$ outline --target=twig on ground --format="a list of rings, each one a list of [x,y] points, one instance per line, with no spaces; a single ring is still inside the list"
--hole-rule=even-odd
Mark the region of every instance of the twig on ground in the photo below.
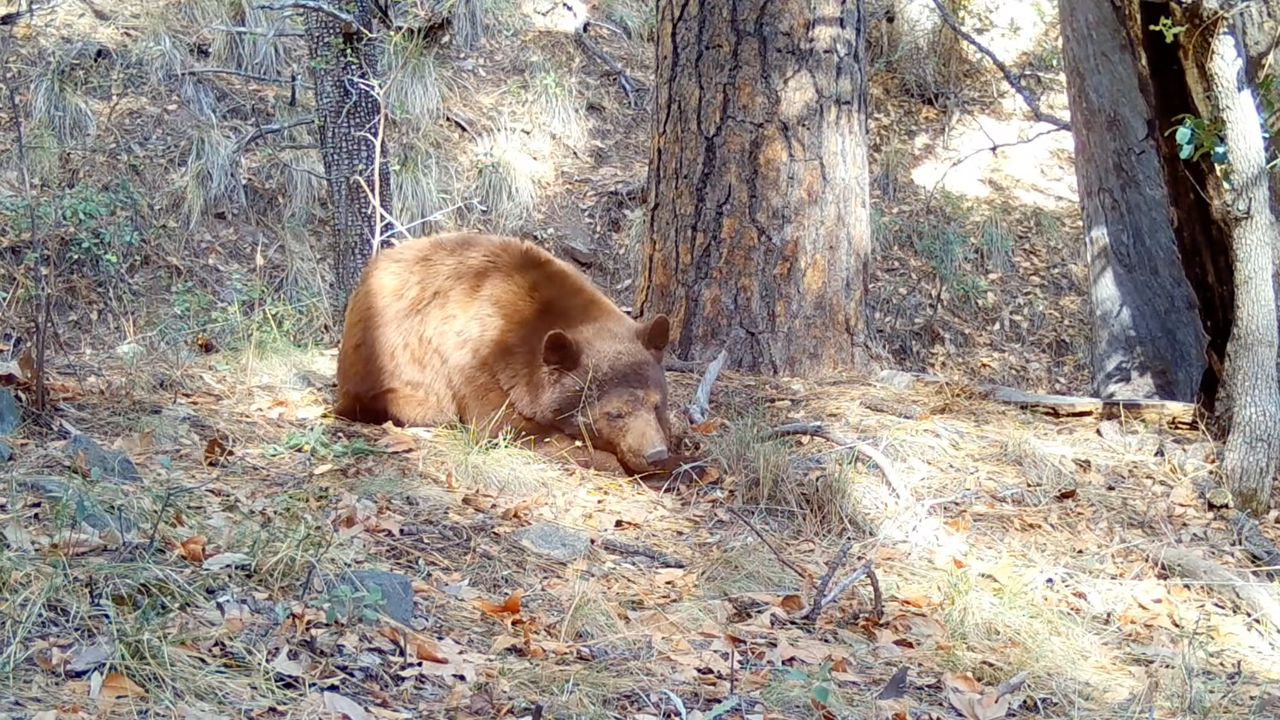
[[[179,70],[177,74],[186,75],[215,74],[222,74],[249,79],[262,82],[285,85],[292,85],[296,79],[277,76],[268,76],[226,68],[206,67],[199,67]]]
[[[24,126],[15,88],[11,77],[6,77],[6,87],[16,135],[19,174],[22,182],[23,196],[27,206],[27,217],[31,247],[34,255],[37,290],[37,316],[35,322],[36,346],[33,381],[35,390],[34,411],[44,421],[48,409],[48,399],[46,383],[46,358],[48,329],[51,321],[51,313],[49,299],[49,280],[46,270],[47,259],[45,255],[44,236],[37,231],[35,199],[31,187]]]
[[[872,572],[873,566],[872,560],[867,560],[865,563],[843,580],[836,584],[822,599],[815,607],[820,614],[822,608],[828,606],[836,600],[854,584]],[[818,614],[814,614],[815,619]]]
[[[264,30],[256,28],[214,25],[209,27],[210,30],[235,34],[244,34],[264,37],[270,39],[284,37],[304,37],[305,33],[294,31],[285,31],[273,29]]]
[[[270,134],[281,133],[294,128],[315,123],[315,117],[311,116],[286,123],[277,122],[257,127],[233,144],[233,151],[237,153],[241,152],[254,142]]]
[[[1003,75],[1006,81],[1023,100],[1037,120],[1050,124],[1061,130],[1070,130],[1070,124],[1066,121],[1042,110],[1037,99],[1022,83],[1009,67],[993,52],[980,43],[976,38],[960,27],[958,22],[941,0],[932,0],[943,22],[959,37],[989,59]]]
[[[901,501],[906,502],[911,499],[910,493],[901,483],[893,464],[884,454],[865,443],[847,438],[831,430],[821,423],[791,423],[774,428],[767,433],[766,438],[773,439],[789,436],[805,435],[822,439],[837,445],[839,449],[850,450],[863,455],[875,463],[883,474],[887,483]]]
[[[693,399],[687,407],[686,412],[690,422],[696,425],[705,422],[710,412],[710,394],[715,381],[727,360],[727,350],[722,349],[715,359],[707,366],[704,376],[697,387]]]
[[[663,368],[668,371],[684,373],[694,373],[698,372],[706,367],[705,363],[694,361],[681,360],[672,356],[666,356],[663,361]]]
[[[1256,521],[1248,515],[1237,510],[1232,513],[1232,525],[1236,538],[1244,549],[1257,563],[1261,565],[1268,576],[1274,579],[1280,572],[1280,550],[1267,538],[1263,535]]]
[[[1192,550],[1180,547],[1153,547],[1148,549],[1148,555],[1153,564],[1164,568],[1171,576],[1201,582],[1221,595],[1234,595],[1250,613],[1262,620],[1266,625],[1267,637],[1274,647],[1280,648],[1280,601],[1265,584],[1253,582]]]
[[[802,570],[783,555],[779,549],[772,544],[769,540],[748,518],[735,508],[726,504],[724,507],[752,531],[773,553],[778,560],[786,567],[796,574],[802,582],[806,582],[810,579],[810,575]]]
[[[607,537],[601,537],[598,544],[603,548],[618,554],[645,557],[655,561],[664,567],[679,568],[687,567],[685,562],[654,549],[643,545],[630,543]]]
[[[314,0],[290,0],[286,2],[270,3],[255,5],[255,9],[280,11],[289,10],[307,10],[317,12],[328,16],[344,24],[348,24],[354,29],[362,29],[355,17],[327,3]]]
[[[986,147],[975,150],[953,161],[943,172],[933,184],[925,198],[924,205],[926,211],[930,206],[933,198],[937,190],[951,171],[977,155],[986,152],[994,153],[1001,149],[1028,144],[1046,135],[1058,132],[1063,128],[1054,127],[1033,134],[1027,138],[1011,142],[1000,143],[996,142]],[[937,298],[935,296],[935,316]],[[941,284],[939,284],[939,296],[940,294]]]
[[[587,27],[592,23],[588,20],[574,33],[576,42],[590,55],[604,66],[612,74],[616,76],[619,85],[632,108],[638,107],[636,100],[638,87],[634,80],[628,75],[621,65],[606,53],[587,36]]]
[[[848,538],[842,545],[835,556],[829,564],[827,570],[820,580],[815,590],[813,602],[805,617],[809,620],[815,620],[821,609],[818,599],[824,597],[829,586],[835,575],[845,562],[854,542]]]

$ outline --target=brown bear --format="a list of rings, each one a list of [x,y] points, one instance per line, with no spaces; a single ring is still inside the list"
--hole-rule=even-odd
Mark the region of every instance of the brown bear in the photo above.
[[[564,448],[582,440],[597,455],[583,464],[599,466],[601,450],[630,474],[674,470],[666,381],[661,364],[669,339],[669,320],[663,314],[641,323],[626,315],[580,271],[537,246],[518,238],[470,233],[451,233],[412,240],[378,254],[369,264],[349,301],[338,359],[336,416],[363,422],[425,427],[459,420],[492,433],[508,430],[552,442],[547,447]]]

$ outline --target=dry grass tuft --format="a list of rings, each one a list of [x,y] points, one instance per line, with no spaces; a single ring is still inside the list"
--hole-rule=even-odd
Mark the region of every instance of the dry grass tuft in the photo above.
[[[532,220],[543,189],[552,175],[550,169],[528,152],[528,144],[522,134],[503,126],[482,138],[478,147],[476,160],[478,168],[474,186],[474,197],[487,209],[487,219],[497,232],[513,232]]]
[[[244,196],[239,170],[240,159],[234,148],[234,140],[223,133],[218,124],[201,124],[195,126],[190,150],[183,173],[182,190],[182,208],[191,229],[212,212],[232,206],[243,204]]]
[[[429,147],[409,145],[399,149],[392,175],[394,211],[398,220],[414,236],[421,236],[445,230],[452,226],[457,213],[448,211],[455,203],[454,199],[458,180],[452,164],[440,161],[439,153]],[[428,222],[420,222],[425,218],[437,218]]]
[[[478,429],[457,425],[438,429],[434,434],[430,450],[452,473],[455,479],[462,485],[499,493],[528,494],[564,484],[567,480],[563,470],[530,450],[516,444],[513,438],[505,435],[492,439]]]
[[[63,145],[87,141],[97,130],[97,119],[89,101],[72,75],[69,58],[59,52],[55,54],[40,66],[39,70],[31,80],[30,113],[32,123],[35,127],[47,129]]]
[[[398,121],[412,123],[418,126],[428,127],[443,115],[444,95],[435,51],[427,46],[427,41],[410,33],[400,33],[390,37],[385,44],[381,61],[381,69],[384,75],[384,98],[390,115]]]
[[[282,39],[271,35],[285,30],[288,22],[288,13],[257,9],[253,0],[220,0],[213,2],[205,1],[206,7],[197,11],[197,16],[203,16],[209,26],[216,26],[251,29],[254,33],[232,32],[212,30],[211,57],[218,66],[277,78],[288,71],[290,64],[289,51]]]
[[[656,34],[656,3],[639,0],[606,0],[600,4],[603,16],[606,21],[622,30],[630,40],[645,43],[653,42]]]
[[[580,108],[582,104],[577,95],[572,79],[572,74],[558,70],[545,61],[538,61],[533,64],[528,82],[528,93],[532,101],[532,109],[539,122],[551,136],[574,148],[580,147],[586,139],[589,132],[588,120]]]

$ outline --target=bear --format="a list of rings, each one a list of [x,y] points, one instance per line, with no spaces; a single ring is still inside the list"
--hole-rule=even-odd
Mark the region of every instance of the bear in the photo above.
[[[628,316],[578,269],[529,241],[510,236],[456,232],[413,239],[378,253],[366,267],[348,302],[337,363],[335,415],[356,422],[405,426],[433,426],[459,421],[494,434],[509,430],[544,442],[539,449],[560,451],[585,445],[591,458],[574,458],[579,464],[637,475],[672,472],[683,461],[673,449],[666,380],[662,365],[670,337],[670,320],[661,314],[642,322]]]

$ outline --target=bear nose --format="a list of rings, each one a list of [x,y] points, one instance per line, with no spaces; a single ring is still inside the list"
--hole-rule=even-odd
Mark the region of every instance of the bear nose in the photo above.
[[[645,461],[652,465],[667,460],[669,456],[667,448],[662,446],[659,446],[648,451],[644,456]]]

